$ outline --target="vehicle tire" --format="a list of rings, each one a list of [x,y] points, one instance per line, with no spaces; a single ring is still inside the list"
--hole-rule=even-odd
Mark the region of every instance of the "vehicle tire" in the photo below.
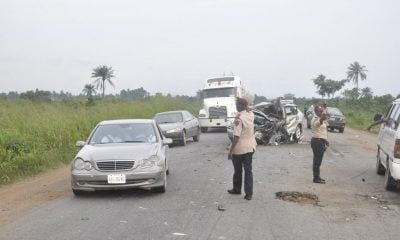
[[[339,133],[343,133],[344,131],[344,126],[343,128],[339,128]]]
[[[296,142],[299,142],[301,139],[302,134],[302,130],[300,125],[299,124],[296,128],[294,135],[294,138]]]
[[[201,131],[202,133],[206,133],[208,129],[207,127],[201,127]]]
[[[395,189],[396,187],[396,183],[394,179],[392,177],[390,172],[389,161],[390,160],[387,160],[386,165],[385,177],[385,181],[384,185],[386,190],[390,191]]]
[[[87,192],[84,191],[72,189],[73,194],[76,196],[81,196],[85,194]]]
[[[185,146],[186,144],[186,134],[185,129],[182,133],[181,146]]]
[[[170,174],[169,165],[167,161],[168,160],[165,160],[165,164],[167,171],[166,169],[166,174],[169,175]]]
[[[156,187],[152,189],[153,192],[158,193],[165,193],[167,188],[167,171],[165,171],[164,174],[164,182],[163,186],[159,187]]]
[[[197,135],[193,136],[193,140],[194,142],[198,142],[200,138],[200,130],[198,127],[197,131]]]
[[[381,164],[380,157],[380,149],[378,148],[376,159],[376,173],[379,175],[384,175],[385,173],[385,169],[383,165]]]

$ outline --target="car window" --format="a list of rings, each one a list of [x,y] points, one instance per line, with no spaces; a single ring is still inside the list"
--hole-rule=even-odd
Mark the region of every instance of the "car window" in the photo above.
[[[257,125],[262,125],[266,124],[266,119],[260,115],[259,115],[256,113],[254,113],[254,124]]]
[[[296,115],[297,113],[297,107],[293,106],[288,106],[284,108],[286,116]]]
[[[388,127],[392,128],[393,129],[397,129],[398,122],[397,120],[399,116],[400,112],[400,104],[395,104],[389,116],[388,123],[387,122]]]
[[[153,143],[157,141],[157,138],[153,124],[149,123],[131,123],[127,124],[111,124],[101,125],[97,127],[90,140],[88,144],[102,144],[125,143],[131,143],[136,142],[145,143]]]
[[[156,124],[157,128],[158,131],[161,139],[164,139],[164,136],[158,124]]]
[[[175,113],[168,113],[158,114],[154,117],[155,121],[159,124],[165,123],[169,123],[182,122],[183,120],[183,118],[182,113],[178,112],[173,112]]]
[[[327,110],[330,115],[343,115],[343,114],[338,108],[328,107]]]
[[[385,116],[386,119],[390,114],[394,106],[393,103],[388,109],[384,116]]]
[[[183,111],[185,121],[191,120],[192,119],[191,114],[185,111],[184,113]]]
[[[397,130],[399,128],[400,122],[400,113],[399,116],[398,116],[395,128]]]
[[[194,119],[195,117],[189,112],[187,112],[187,113],[189,117],[189,119]]]

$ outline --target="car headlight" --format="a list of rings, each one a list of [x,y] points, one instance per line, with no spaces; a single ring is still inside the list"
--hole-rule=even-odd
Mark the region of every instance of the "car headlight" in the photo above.
[[[84,159],[78,158],[74,160],[74,168],[78,170],[83,170],[85,166],[85,164],[83,160]]]
[[[78,170],[84,170],[82,169],[88,170],[88,171],[92,169],[93,166],[92,166],[91,162],[87,161],[82,160],[84,159],[78,158],[74,160],[74,168]]]
[[[147,159],[143,159],[141,162],[141,168],[148,168],[156,166],[158,161],[158,157],[155,155],[151,156],[151,157]]]
[[[182,131],[182,129],[178,128],[174,128],[169,130],[165,131],[168,133],[173,133]]]

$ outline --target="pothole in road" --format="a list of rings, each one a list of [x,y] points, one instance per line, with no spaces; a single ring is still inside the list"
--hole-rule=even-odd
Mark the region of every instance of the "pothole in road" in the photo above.
[[[277,192],[276,194],[276,198],[284,201],[293,202],[303,204],[309,204],[318,205],[319,200],[317,195],[310,193],[303,192],[289,191],[284,191],[280,192]]]

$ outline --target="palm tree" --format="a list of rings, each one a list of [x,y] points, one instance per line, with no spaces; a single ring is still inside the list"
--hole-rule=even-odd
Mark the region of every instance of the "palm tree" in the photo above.
[[[89,99],[93,97],[94,94],[96,94],[96,89],[94,85],[90,84],[86,84],[84,87],[83,91],[82,91]]]
[[[347,77],[348,81],[354,81],[352,82],[356,84],[356,86],[357,92],[359,88],[358,85],[359,80],[365,80],[367,77],[366,73],[368,71],[365,66],[361,66],[356,60],[354,63],[350,64],[349,68],[348,66]]]
[[[100,88],[102,91],[102,96],[104,99],[105,90],[105,86],[106,80],[111,86],[115,87],[114,83],[111,80],[112,77],[114,77],[113,72],[114,74],[114,71],[110,65],[110,67],[103,65],[104,66],[99,66],[94,69],[93,70],[92,74],[92,78],[98,78],[93,82],[96,84],[96,88]]]

